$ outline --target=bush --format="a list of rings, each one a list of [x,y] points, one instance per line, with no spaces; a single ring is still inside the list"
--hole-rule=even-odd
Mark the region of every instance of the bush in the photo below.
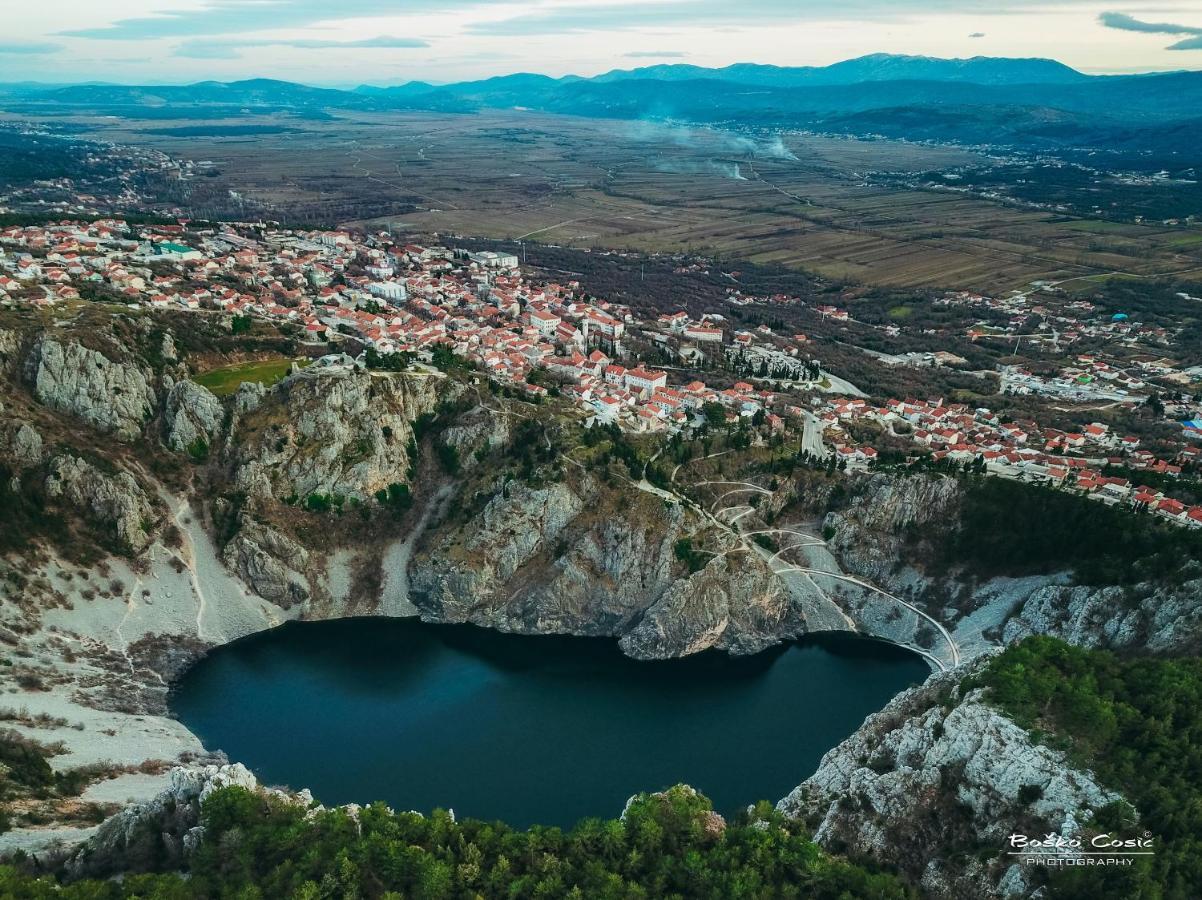
[[[312,493],[305,498],[305,508],[311,512],[320,513],[328,512],[333,505],[332,497],[328,494]]]
[[[209,455],[210,449],[208,444],[203,438],[198,436],[195,440],[188,444],[186,450],[190,458],[197,463],[201,463],[207,460]]]

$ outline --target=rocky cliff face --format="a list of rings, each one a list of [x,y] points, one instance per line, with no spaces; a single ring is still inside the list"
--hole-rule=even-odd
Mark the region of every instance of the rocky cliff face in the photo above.
[[[824,532],[832,535],[827,543],[847,570],[878,583],[889,584],[899,569],[910,561],[907,543],[921,538],[925,530],[954,521],[959,509],[960,485],[955,478],[938,476],[906,476],[876,475],[864,480],[846,508],[828,514],[823,522]]]
[[[25,361],[25,377],[38,400],[47,406],[71,415],[103,432],[112,433],[122,440],[129,441],[137,437],[156,408],[157,400],[150,373],[136,364],[111,360],[102,353],[74,341],[63,342],[44,335],[37,339]]]
[[[40,434],[30,423],[14,419],[0,428],[0,457],[18,471],[33,467],[42,460],[44,444]],[[0,404],[0,414],[4,414],[4,408]]]
[[[760,557],[753,556],[734,565],[730,556],[715,557],[701,570],[671,585],[618,642],[627,655],[644,659],[670,658],[714,648],[736,655],[753,654],[806,631],[805,618],[802,606],[792,601],[779,580]]]
[[[295,796],[260,787],[254,774],[238,763],[230,765],[210,765],[199,768],[177,768],[172,770],[167,788],[148,801],[128,806],[106,821],[99,831],[65,863],[65,871],[70,878],[103,877],[118,873],[139,872],[156,865],[167,869],[179,867],[199,844],[203,836],[204,826],[200,824],[202,803],[213,791],[226,787],[236,786],[306,804],[311,798],[306,794]]]
[[[88,461],[68,454],[53,457],[44,486],[47,496],[57,501],[85,510],[87,517],[109,529],[123,549],[134,552],[142,551],[150,542],[155,516],[149,500],[132,474],[123,471],[107,474]]]
[[[169,448],[178,452],[189,452],[198,457],[207,455],[208,448],[214,444],[222,429],[225,417],[225,411],[220,402],[213,394],[203,387],[187,380],[181,380],[170,385],[164,403],[163,415],[164,441]]]
[[[236,485],[247,495],[266,498],[303,497],[316,493],[367,499],[393,482],[407,483],[414,419],[434,412],[440,403],[452,400],[459,386],[435,376],[374,375],[362,370],[303,370],[281,382],[238,418],[234,444]]]
[[[234,572],[257,594],[272,603],[286,609],[309,599],[310,590],[307,572],[310,559],[310,553],[297,542],[249,516],[243,516],[238,531],[225,547],[222,554],[223,561]]]
[[[478,517],[439,530],[414,560],[410,577],[421,616],[432,621],[469,622],[514,632],[619,636],[623,651],[638,658],[676,657],[715,647],[734,653],[752,653],[805,631],[802,607],[792,601],[759,557],[716,557],[702,570],[688,576],[674,556],[674,543],[697,527],[696,514],[626,484],[605,486],[588,476],[535,488],[511,481],[492,498]]]
[[[1013,616],[1005,624],[1002,637],[1005,643],[1015,642],[1027,636],[1041,634],[1054,636],[1080,646],[1161,653],[1197,654],[1202,648],[1202,579],[1195,578],[1178,585],[1137,585],[1128,587],[1042,586],[1031,592]]]
[[[923,567],[923,557],[957,525],[963,488],[960,481],[949,476],[877,474],[862,481],[847,506],[825,516],[823,529],[832,534],[828,544],[846,570],[911,598],[955,633],[965,659],[1000,643],[1010,643],[1032,634],[1049,634],[1083,646],[1161,652],[1197,652],[1202,646],[1202,580],[1196,563],[1182,559],[1183,584],[1152,583],[1121,587],[1071,585],[1069,572],[1034,577],[977,580],[971,571],[943,571],[935,581]],[[867,630],[897,639],[896,635],[871,625]],[[863,615],[853,608],[850,613],[860,621]]]
[[[1030,870],[1005,855],[1006,838],[1012,833],[1077,835],[1099,809],[1122,798],[1098,785],[1090,773],[1074,770],[1061,753],[1032,743],[1027,732],[984,702],[982,690],[961,691],[965,670],[931,677],[926,684],[899,695],[879,713],[869,717],[856,733],[825,755],[817,771],[777,805],[784,814],[804,820],[814,831],[815,840],[828,849],[895,866],[933,898],[982,898],[1028,896],[1037,887]]]

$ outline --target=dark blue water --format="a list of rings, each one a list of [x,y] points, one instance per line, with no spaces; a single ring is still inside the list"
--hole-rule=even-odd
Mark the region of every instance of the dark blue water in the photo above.
[[[264,783],[309,788],[325,805],[382,800],[397,809],[454,808],[459,816],[503,820],[520,828],[535,823],[567,826],[586,816],[614,817],[631,794],[685,782],[709,795],[719,810],[732,811],[760,799],[777,800],[812,773],[821,757],[902,689],[925,678],[929,669],[916,655],[881,643],[850,639],[793,645],[738,661],[716,653],[666,662],[637,662],[622,655],[613,640],[505,635],[468,626],[431,626],[411,620],[367,618],[288,625],[218,649],[184,676],[171,700],[174,712],[206,745],[250,766]]]

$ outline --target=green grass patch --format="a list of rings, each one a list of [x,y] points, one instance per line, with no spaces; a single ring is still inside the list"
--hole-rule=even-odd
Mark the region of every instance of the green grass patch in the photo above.
[[[1174,238],[1167,243],[1167,246],[1173,248],[1187,248],[1202,245],[1202,232],[1194,233]]]
[[[899,305],[893,307],[888,310],[889,317],[895,320],[904,320],[909,318],[913,311],[913,307],[906,305]]]
[[[1098,220],[1081,220],[1068,223],[1064,226],[1072,230],[1099,234],[1129,231],[1133,226],[1123,223]]]
[[[307,364],[308,360],[277,359],[236,364],[215,369],[195,376],[192,380],[208,389],[217,396],[226,396],[235,392],[241,384],[249,382],[260,382],[267,386],[271,386],[288,374],[294,361],[303,366]]]

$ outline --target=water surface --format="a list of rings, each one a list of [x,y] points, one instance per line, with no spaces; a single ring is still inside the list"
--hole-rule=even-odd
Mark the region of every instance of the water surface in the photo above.
[[[505,635],[469,626],[434,626],[407,619],[364,618],[287,625],[220,648],[186,674],[172,696],[172,710],[206,745],[248,765],[264,783],[309,788],[325,805],[382,800],[397,809],[453,808],[459,816],[503,820],[515,826],[570,824],[585,816],[614,817],[631,794],[685,782],[707,794],[721,811],[730,812],[758,799],[777,800],[812,773],[822,756],[904,688],[927,677],[928,667],[916,655],[882,643],[846,638],[796,644],[737,661],[716,653],[665,662],[637,662],[622,655],[613,640]]]

